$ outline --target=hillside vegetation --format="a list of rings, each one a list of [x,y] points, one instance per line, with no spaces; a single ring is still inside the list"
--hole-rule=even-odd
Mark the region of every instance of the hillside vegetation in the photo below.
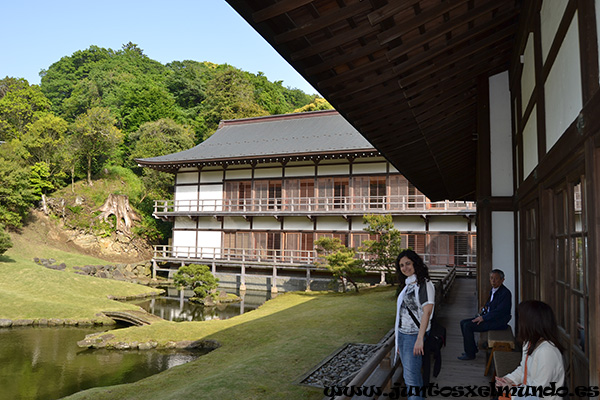
[[[190,148],[202,142],[216,130],[222,120],[332,108],[325,100],[297,89],[283,87],[282,82],[270,82],[263,73],[253,74],[228,65],[188,60],[176,61],[164,65],[147,57],[137,45],[128,42],[119,51],[93,46],[63,57],[41,72],[41,85],[31,85],[24,79],[10,76],[0,80],[0,255],[10,247],[10,240],[3,229],[17,230],[21,228],[31,208],[47,198],[66,199],[68,191],[95,204],[104,201],[114,187],[107,186],[92,196],[104,195],[104,199],[92,199],[84,194],[85,188],[97,185],[99,179],[117,176],[128,186],[115,190],[127,191],[133,206],[140,215],[134,234],[150,242],[165,240],[169,230],[163,229],[151,216],[151,199],[171,198],[172,194],[173,175],[137,167],[136,159],[168,154]],[[77,218],[79,204],[66,204],[73,217],[64,224],[75,223],[84,231],[99,235],[110,235],[113,228]],[[54,206],[49,212],[63,219]]]

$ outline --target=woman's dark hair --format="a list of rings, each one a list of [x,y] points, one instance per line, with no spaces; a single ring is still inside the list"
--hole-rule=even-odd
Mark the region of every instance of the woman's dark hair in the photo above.
[[[552,342],[562,353],[563,347],[560,342],[555,314],[548,304],[537,300],[529,300],[521,302],[518,306],[518,339],[524,342],[529,341],[529,347],[527,353],[531,355],[538,343],[540,339],[546,340]]]
[[[409,258],[413,263],[413,265],[417,279],[417,283],[420,285],[424,284],[426,280],[429,280],[429,276],[428,269],[423,260],[417,253],[410,249],[404,249],[398,256],[395,263],[396,269],[398,276],[403,276],[399,264],[400,260],[404,257]]]

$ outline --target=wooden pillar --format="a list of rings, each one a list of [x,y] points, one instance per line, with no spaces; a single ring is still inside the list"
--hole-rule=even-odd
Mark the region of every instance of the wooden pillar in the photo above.
[[[490,199],[491,195],[490,131],[489,110],[489,93],[488,78],[485,76],[481,76],[478,82],[478,133],[477,131],[478,142],[476,195],[477,211],[477,285],[479,304],[485,303],[486,292],[489,285],[489,281],[488,277],[492,269],[492,219]]]
[[[271,293],[274,294],[278,293],[277,284],[277,265],[273,266],[272,282],[271,287]]]
[[[241,265],[240,281],[240,285],[239,290],[244,292],[246,291],[245,276],[245,264],[243,261]]]

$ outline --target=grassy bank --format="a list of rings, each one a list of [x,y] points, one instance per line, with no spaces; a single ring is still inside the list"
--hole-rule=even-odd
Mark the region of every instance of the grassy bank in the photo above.
[[[161,322],[148,326],[114,330],[114,342],[143,342],[154,340],[163,343],[170,341],[211,339],[219,342],[222,346],[193,362],[172,368],[164,372],[132,384],[92,389],[72,395],[69,399],[216,399],[321,399],[324,393],[319,389],[298,385],[298,379],[344,343],[377,343],[393,325],[395,302],[393,288],[376,288],[356,293],[341,294],[331,293],[289,293],[280,295],[254,311],[226,320],[215,320],[200,322]],[[33,262],[33,257],[53,258],[68,265],[102,264],[107,262],[91,257],[62,251],[52,247],[50,242],[37,241],[29,237],[14,237],[15,246],[0,258],[0,318],[18,319],[29,318],[93,319],[97,312],[135,307],[111,300],[106,296],[132,296],[153,290],[143,286],[79,275],[66,271],[57,271],[45,268]]]
[[[176,367],[133,384],[104,388],[96,388],[73,395],[68,399],[146,399],[150,398],[171,399],[321,399],[324,393],[318,389],[302,386],[295,383],[298,379],[344,343],[377,343],[393,325],[395,300],[393,288],[377,288],[358,294],[310,293],[289,293],[281,295],[254,311],[226,320],[176,323],[168,322],[113,331],[116,336],[115,341],[145,341],[152,337],[157,340],[214,339],[220,343],[221,347],[191,363]]]
[[[107,296],[120,297],[154,293],[156,289],[134,284],[79,275],[69,271],[60,271],[48,269],[35,263],[32,257],[53,258],[59,263],[64,262],[69,266],[91,264],[104,264],[108,262],[93,257],[62,251],[34,240],[30,237],[13,235],[14,247],[0,257],[0,318],[13,319],[84,319],[93,320],[97,318],[96,314],[102,311],[113,310],[136,309],[136,306],[111,300]]]

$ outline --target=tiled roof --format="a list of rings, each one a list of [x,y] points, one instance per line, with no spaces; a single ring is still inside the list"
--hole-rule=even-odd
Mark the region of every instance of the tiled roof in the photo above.
[[[136,160],[140,165],[149,166],[160,164],[173,164],[206,162],[218,160],[263,158],[268,157],[281,157],[315,153],[341,153],[365,151],[370,152],[376,151],[366,139],[335,110],[311,112],[222,121],[218,130],[204,142],[188,150],[161,156]]]

